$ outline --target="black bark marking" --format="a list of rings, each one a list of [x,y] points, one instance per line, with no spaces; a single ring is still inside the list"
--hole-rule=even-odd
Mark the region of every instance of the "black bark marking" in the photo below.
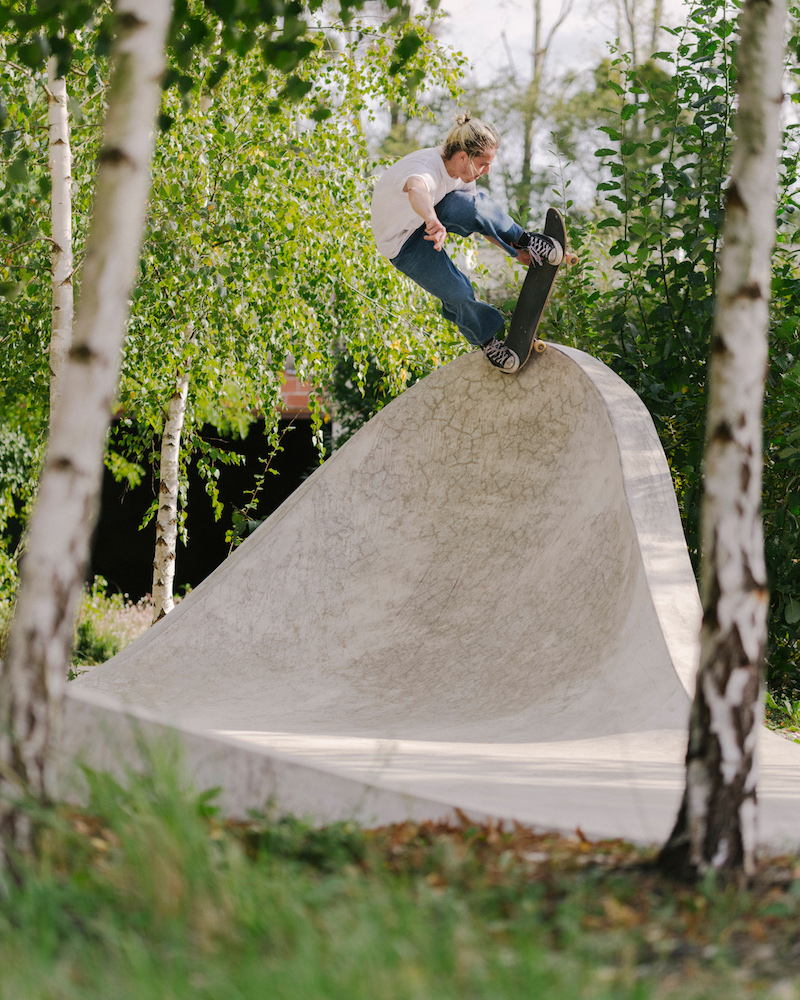
[[[133,12],[126,12],[118,15],[117,22],[121,31],[131,32],[145,26],[146,22],[141,19]]]
[[[81,364],[88,364],[94,360],[99,356],[87,344],[78,344],[72,346],[69,353],[70,359]]]
[[[739,192],[738,186],[734,180],[729,186],[726,200],[727,204],[727,208],[745,208],[745,204]]]
[[[734,437],[732,429],[728,421],[722,421],[714,427],[711,437],[712,441],[719,444],[729,443],[734,441]]]
[[[760,285],[755,281],[743,286],[739,290],[737,297],[742,299],[757,300],[763,297]]]
[[[748,494],[752,478],[752,473],[748,463],[743,463],[741,468],[740,477],[740,488],[743,494]]]
[[[711,353],[715,356],[720,356],[727,353],[730,353],[727,345],[723,338],[717,334],[713,338],[711,345]]]
[[[126,164],[135,169],[136,165],[132,158],[123,150],[118,147],[106,147],[99,152],[98,159],[99,164],[107,164],[111,166],[119,166]]]

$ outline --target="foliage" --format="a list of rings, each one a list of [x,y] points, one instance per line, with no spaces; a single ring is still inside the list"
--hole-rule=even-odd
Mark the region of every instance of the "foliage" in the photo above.
[[[227,73],[232,61],[258,49],[263,65],[278,70],[285,78],[279,99],[292,102],[303,98],[311,88],[296,72],[316,45],[312,37],[323,7],[348,26],[367,0],[185,0],[174,0],[168,43],[174,66],[165,83],[185,96],[199,81],[192,73],[197,55],[214,57],[207,79],[211,88]],[[117,11],[107,2],[98,4],[80,0],[46,0],[35,5],[21,0],[7,0],[0,5],[0,32],[8,41],[16,61],[33,70],[39,70],[51,55],[57,56],[59,76],[69,71],[81,31],[95,25],[97,54],[107,54],[116,26]],[[423,42],[413,30],[400,33],[390,53],[389,71],[406,89],[413,89],[422,78],[406,66]],[[390,25],[398,29],[406,23],[411,7],[405,0],[384,0],[385,7],[391,14]],[[434,12],[439,0],[428,0],[427,5]]]
[[[623,98],[615,124],[602,127],[614,145],[596,151],[605,160],[610,178],[599,185],[615,211],[597,224],[614,235],[609,251],[616,280],[600,305],[597,326],[608,333],[599,345],[609,362],[641,396],[656,421],[670,464],[684,515],[690,550],[697,559],[699,502],[706,359],[710,350],[717,250],[723,215],[722,204],[730,137],[731,91],[733,80],[728,38],[733,29],[725,6],[714,3],[695,9],[675,53],[662,55],[675,66],[673,83],[646,89],[637,72],[619,56],[620,84],[609,79],[609,87]],[[659,137],[647,146],[651,156],[663,151],[661,162],[642,165],[636,155],[645,147],[637,132],[643,119]]]
[[[412,997],[475,998],[581,997],[585,1000],[698,1000],[711,996],[794,995],[800,979],[795,942],[800,896],[794,860],[766,860],[748,888],[709,881],[682,888],[654,873],[651,852],[627,844],[475,824],[400,823],[368,831],[346,821],[319,827],[297,818],[266,813],[241,821],[223,821],[214,808],[213,793],[198,794],[181,778],[175,753],[167,749],[150,757],[145,771],[120,782],[109,775],[87,771],[88,808],[61,807],[35,816],[42,826],[43,857],[26,861],[22,884],[8,886],[0,919],[0,965],[3,996],[93,998],[112,994],[121,998],[262,996],[406,1000]]]
[[[800,292],[796,238],[798,211],[797,189],[800,154],[800,125],[788,122],[784,134],[784,145],[781,157],[777,244],[773,265],[771,343],[771,360],[766,389],[764,510],[766,530],[766,548],[772,597],[770,666],[771,680],[775,687],[789,690],[800,687],[800,565],[797,556],[800,546],[800,361],[797,303]],[[796,106],[800,101],[797,84],[800,73],[798,21],[800,10],[795,6],[790,10],[795,28],[789,47],[789,67],[794,86],[790,101]]]
[[[453,333],[443,333],[438,347],[425,335],[441,330],[444,323],[431,302],[375,254],[368,226],[369,193],[375,162],[366,144],[365,130],[386,100],[411,117],[426,114],[417,86],[428,73],[434,85],[455,92],[458,58],[440,51],[423,21],[394,16],[377,28],[353,20],[353,4],[345,5],[343,22],[306,31],[302,62],[282,59],[280,37],[268,26],[257,27],[266,5],[222,5],[218,13],[198,1],[177,7],[160,135],[156,153],[148,232],[143,250],[140,282],[133,299],[115,427],[105,461],[116,477],[136,483],[157,459],[166,406],[178,372],[190,369],[191,386],[182,457],[181,526],[186,540],[186,467],[193,454],[217,513],[223,512],[216,489],[220,463],[236,461],[237,455],[205,444],[199,429],[207,424],[228,435],[243,436],[254,419],[266,417],[268,446],[277,446],[280,388],[285,358],[293,356],[302,378],[323,384],[342,345],[349,342],[360,366],[380,356],[388,380],[399,392],[408,354],[429,369],[464,348]],[[5,133],[10,175],[0,242],[7,295],[0,303],[5,328],[17,336],[3,338],[3,358],[11,375],[0,390],[0,415],[33,438],[43,438],[48,412],[48,377],[49,225],[41,210],[42,195],[50,191],[46,167],[47,110],[42,59],[26,48],[30,60],[7,87],[4,103],[11,127]],[[90,209],[93,168],[101,127],[105,79],[102,52],[107,22],[75,29],[70,36],[69,84],[73,116],[77,279]],[[223,35],[238,55],[222,64],[209,51],[216,15],[227,19]],[[299,6],[284,11],[283,32],[299,30]],[[5,54],[18,54],[19,46],[7,33]],[[34,24],[18,16],[16,25],[30,32]],[[315,416],[321,441],[322,412],[317,405]],[[26,170],[13,166],[23,156]]]
[[[147,629],[152,621],[153,614],[152,603],[148,597],[135,602],[122,593],[110,593],[107,581],[98,575],[85,591],[76,625],[76,637],[72,660],[73,667],[84,667],[101,663],[115,655]]]
[[[22,524],[32,497],[32,485],[38,466],[38,449],[25,434],[11,426],[0,424],[0,540],[0,595],[8,595],[14,591],[16,583],[16,552]]]
[[[0,60],[11,70],[0,75],[0,127],[2,131],[0,201],[0,298],[7,335],[1,340],[6,374],[0,398],[4,410],[11,406],[20,421],[38,434],[42,426],[41,403],[48,390],[48,373],[43,348],[49,341],[50,221],[46,207],[51,192],[48,169],[48,106],[44,57],[51,49],[45,41],[19,43],[3,31],[0,19]],[[74,238],[78,275],[90,209],[90,180],[97,151],[106,63],[96,52],[100,29],[82,26],[93,19],[84,16],[71,39],[70,111],[73,121],[71,146],[74,160]],[[107,2],[95,6],[98,19],[110,8]],[[58,49],[58,37],[52,41]]]
[[[603,111],[609,118],[600,126],[610,142],[595,152],[606,172],[598,187],[607,204],[605,215],[590,225],[600,246],[596,256],[607,254],[608,267],[573,298],[578,307],[589,308],[590,322],[574,324],[585,345],[613,367],[640,395],[655,420],[671,468],[692,559],[698,569],[706,365],[711,345],[718,247],[721,237],[733,108],[735,8],[722,0],[710,0],[692,7],[685,28],[672,31],[677,43],[674,51],[655,54],[673,70],[668,77],[630,65],[623,53],[612,62],[603,87],[616,98]],[[775,259],[771,332],[772,360],[765,407],[764,503],[767,553],[773,599],[770,626],[769,680],[774,685],[797,684],[800,581],[795,554],[800,546],[798,494],[798,377],[796,301],[798,282],[793,246],[797,153],[794,126],[788,127],[782,164],[778,248]]]
[[[797,696],[799,692],[794,691],[793,696],[781,695],[777,699],[767,690],[765,697],[765,709],[766,723],[771,729],[779,731],[796,742],[800,742],[800,704],[800,700]]]
[[[156,460],[165,406],[177,371],[188,365],[192,379],[183,462],[195,451],[214,503],[219,466],[231,453],[204,444],[198,430],[208,422],[227,434],[243,434],[255,416],[267,416],[269,446],[275,449],[281,372],[286,355],[293,355],[299,374],[338,399],[350,428],[420,375],[465,349],[432,302],[375,256],[367,224],[370,184],[377,165],[365,139],[382,108],[389,108],[399,150],[427,111],[421,81],[455,96],[464,62],[438,48],[422,18],[405,23],[401,4],[381,29],[358,19],[359,3],[334,3],[322,31],[320,5],[287,5],[282,22],[272,0],[180,0],[175,9],[163,122],[156,158],[150,224],[133,308],[119,400],[121,417],[106,458],[115,475],[137,481]],[[583,256],[580,268],[562,273],[551,307],[551,336],[599,354],[636,389],[653,415],[671,466],[693,560],[697,566],[705,380],[733,108],[735,3],[707,0],[688,7],[685,27],[670,31],[675,47],[637,66],[620,50],[596,66],[589,89],[568,78],[550,94],[537,94],[542,112],[557,123],[553,140],[563,160],[555,197],[569,215],[571,243]],[[0,312],[6,334],[0,336],[6,378],[0,391],[0,420],[9,440],[40,441],[46,420],[48,224],[39,208],[47,195],[44,60],[51,51],[70,61],[76,188],[76,260],[81,257],[103,101],[104,55],[113,27],[109,5],[6,3],[0,10],[3,57],[17,72],[0,77],[0,123],[6,184],[0,187]],[[796,176],[798,127],[789,115],[783,157],[773,289],[772,356],[766,399],[764,505],[772,603],[769,678],[777,693],[796,689],[800,635],[800,427],[800,360],[797,356]],[[580,173],[596,182],[605,206],[583,211],[572,188]],[[23,493],[2,493],[0,516],[6,522],[29,501],[30,477]],[[596,126],[607,136],[591,168],[566,161],[583,160]],[[796,82],[800,43],[795,8],[788,69]],[[14,582],[14,556],[7,546],[0,556],[5,593]],[[554,192],[534,177],[537,196],[551,203]],[[36,468],[38,448],[28,443],[24,468]],[[246,509],[233,529],[233,535],[246,529]],[[402,53],[402,72],[388,72]]]
[[[422,367],[415,368],[407,358],[399,373],[400,387],[394,391],[385,371],[373,360],[369,361],[366,368],[360,367],[348,352],[344,351],[338,357],[325,390],[326,404],[333,413],[332,440],[330,444],[333,449],[340,447],[362,426],[400,392],[412,385],[428,372]],[[398,340],[389,346],[394,350],[401,351],[402,345]]]
[[[280,102],[283,77],[260,70],[254,59],[240,61],[212,90],[186,108],[175,96],[165,95],[165,109],[174,123],[157,144],[148,236],[142,254],[142,272],[132,309],[119,399],[125,416],[115,437],[113,453],[135,466],[154,460],[176,371],[189,369],[191,378],[183,447],[184,470],[191,453],[200,451],[198,462],[214,504],[218,463],[231,459],[226,452],[205,447],[198,431],[206,424],[232,436],[243,436],[254,419],[264,416],[269,447],[277,447],[280,390],[286,359],[292,358],[300,378],[319,387],[327,381],[342,345],[346,344],[360,367],[379,356],[389,384],[401,388],[410,359],[430,370],[443,356],[419,327],[440,331],[444,323],[431,302],[376,255],[368,225],[371,178],[376,165],[366,145],[362,123],[374,117],[379,100],[402,104],[408,113],[421,114],[425,109],[385,71],[393,40],[382,32],[353,24],[353,33],[321,34],[297,74],[310,85],[309,96],[293,106]],[[423,28],[411,20],[405,28],[425,43],[407,63],[408,72],[429,73],[442,87],[455,88],[454,68]],[[450,355],[462,349],[455,336],[446,333],[440,338]],[[311,399],[320,438],[323,413],[317,397]]]

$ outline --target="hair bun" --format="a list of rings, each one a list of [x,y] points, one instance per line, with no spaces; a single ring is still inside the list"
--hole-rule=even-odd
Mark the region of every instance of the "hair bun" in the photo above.
[[[439,149],[440,153],[445,160],[449,160],[456,152],[466,152],[471,158],[480,155],[487,149],[497,149],[500,141],[495,127],[472,116],[468,110],[455,116],[455,123]]]

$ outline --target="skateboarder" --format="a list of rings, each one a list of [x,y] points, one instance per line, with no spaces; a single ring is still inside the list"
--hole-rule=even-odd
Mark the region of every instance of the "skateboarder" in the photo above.
[[[443,248],[448,232],[466,236],[479,232],[524,265],[560,264],[564,249],[556,241],[541,234],[527,232],[475,185],[478,178],[489,173],[500,142],[496,129],[466,113],[457,116],[456,121],[440,148],[423,148],[405,156],[388,168],[377,182],[372,199],[371,224],[378,251],[399,270],[442,301],[443,316],[454,323],[470,344],[481,348],[487,359],[504,373],[511,374],[520,367],[520,358],[497,337],[505,323],[499,310],[476,299],[470,280],[456,268]]]

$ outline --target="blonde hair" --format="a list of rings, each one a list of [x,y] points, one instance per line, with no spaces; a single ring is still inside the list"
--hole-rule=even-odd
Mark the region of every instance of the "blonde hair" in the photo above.
[[[448,160],[458,152],[463,151],[471,158],[481,155],[488,149],[496,149],[500,143],[499,135],[493,125],[471,117],[468,111],[456,116],[455,120],[456,124],[450,130],[440,148],[443,159]]]

